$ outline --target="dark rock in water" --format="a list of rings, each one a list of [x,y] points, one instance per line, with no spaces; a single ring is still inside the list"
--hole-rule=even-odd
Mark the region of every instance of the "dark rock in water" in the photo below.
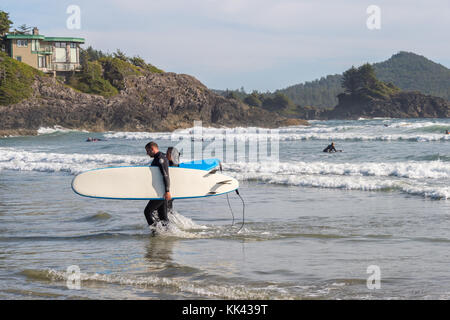
[[[131,76],[125,79],[124,88],[119,94],[109,98],[79,92],[51,78],[39,76],[33,85],[33,96],[16,104],[5,106],[0,106],[0,135],[29,133],[35,133],[39,127],[52,127],[56,125],[72,129],[82,129],[92,131],[106,131],[110,130],[133,131],[170,131],[180,128],[193,127],[193,120],[201,120],[204,126],[220,127],[249,126],[256,126],[269,128],[290,125],[308,124],[305,120],[295,119],[288,119],[260,108],[250,107],[235,99],[228,99],[214,93],[192,76],[172,73],[156,73],[143,76]]]

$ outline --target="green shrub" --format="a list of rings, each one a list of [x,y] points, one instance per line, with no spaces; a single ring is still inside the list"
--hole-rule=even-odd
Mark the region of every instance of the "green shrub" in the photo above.
[[[68,80],[68,85],[76,89],[85,93],[96,94],[108,97],[112,96],[118,93],[118,90],[107,80],[103,78],[103,72],[102,65],[96,61],[92,62],[88,61],[85,65],[81,72],[74,75]]]
[[[37,75],[43,75],[43,73],[26,64],[11,58],[6,54],[0,51],[0,105],[7,105],[17,103],[24,99],[31,97],[33,92],[32,85]]]
[[[119,90],[124,89],[124,80],[127,76],[138,75],[142,75],[142,72],[135,66],[121,59],[117,58],[107,57],[103,57],[98,60],[103,68],[103,78],[109,81],[113,86]]]

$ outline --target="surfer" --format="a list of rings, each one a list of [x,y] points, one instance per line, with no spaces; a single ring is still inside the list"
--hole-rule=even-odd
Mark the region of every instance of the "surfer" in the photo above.
[[[170,147],[167,149],[166,156],[169,162],[169,166],[174,166],[179,167],[179,151],[174,147]]]
[[[449,134],[449,130],[446,130],[445,134]]]
[[[97,138],[88,137],[86,141],[87,142],[93,142],[104,141],[103,139]]]
[[[323,151],[324,152],[337,152],[337,151],[334,145],[334,142],[331,143],[331,144],[326,147]]]
[[[169,147],[166,152],[166,156],[169,162],[169,166],[172,166],[179,167],[179,151],[174,147]],[[168,212],[173,213],[173,200],[169,200],[167,204],[168,206]]]
[[[165,226],[168,222],[168,218],[167,213],[168,207],[168,203],[171,199],[170,188],[170,181],[169,172],[168,168],[169,162],[165,154],[159,151],[159,146],[153,141],[148,143],[145,147],[147,153],[153,160],[150,166],[158,166],[160,169],[162,175],[165,188],[164,200],[153,200],[149,201],[144,211],[145,216],[149,226],[153,224],[154,222],[152,215],[153,211],[157,210],[159,219]]]

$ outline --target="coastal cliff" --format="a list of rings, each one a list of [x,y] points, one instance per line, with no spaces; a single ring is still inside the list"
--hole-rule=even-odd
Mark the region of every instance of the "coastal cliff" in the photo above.
[[[25,134],[36,134],[39,127],[52,127],[57,125],[67,128],[94,131],[170,131],[180,128],[192,127],[194,119],[202,121],[204,126],[225,127],[243,126],[274,127],[307,124],[304,120],[286,118],[260,108],[251,107],[235,99],[228,99],[214,93],[191,75],[167,73],[146,73],[142,75],[126,77],[123,82],[123,89],[116,95],[108,97],[80,92],[52,78],[37,74],[33,83],[31,96],[14,104],[0,106],[0,135]]]

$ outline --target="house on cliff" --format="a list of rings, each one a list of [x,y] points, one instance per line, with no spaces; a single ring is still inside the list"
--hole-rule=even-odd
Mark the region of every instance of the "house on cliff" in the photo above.
[[[79,70],[81,66],[79,58],[80,49],[79,45],[84,43],[84,38],[60,37],[49,37],[39,34],[39,30],[35,27],[30,34],[8,34],[3,37],[6,47],[6,51],[9,56],[17,60],[27,64],[45,73],[62,74]]]

